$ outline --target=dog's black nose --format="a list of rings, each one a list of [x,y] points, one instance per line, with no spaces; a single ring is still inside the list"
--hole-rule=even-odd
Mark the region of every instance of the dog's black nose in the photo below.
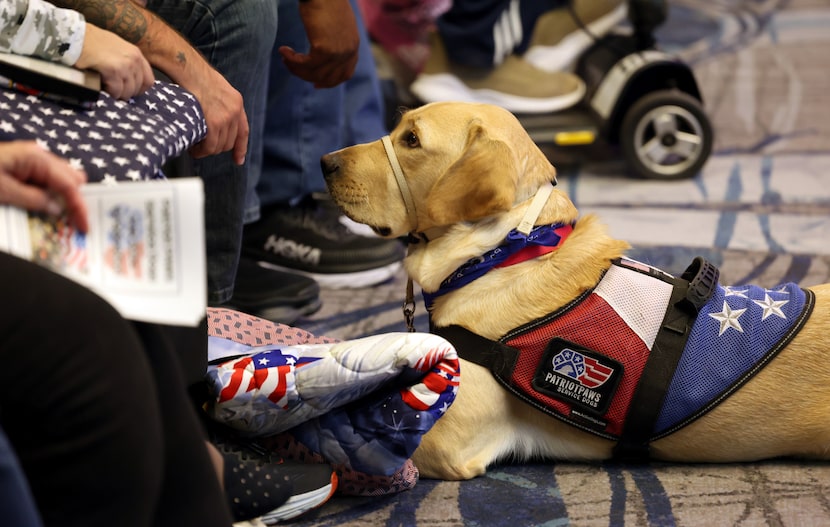
[[[339,156],[333,153],[329,153],[322,156],[320,161],[321,169],[325,179],[328,180],[334,176],[339,170],[340,166],[340,161]]]

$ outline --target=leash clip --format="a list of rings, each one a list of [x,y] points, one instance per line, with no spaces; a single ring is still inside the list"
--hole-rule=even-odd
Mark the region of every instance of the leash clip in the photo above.
[[[406,237],[406,241],[407,245],[416,245],[422,242],[425,243],[429,242],[429,240],[425,233],[421,232],[416,233],[414,232],[409,232]]]
[[[414,316],[416,305],[414,301],[413,284],[412,280],[408,278],[406,286],[406,293],[404,302],[402,308],[407,329],[408,332],[412,333],[416,332],[414,324]]]

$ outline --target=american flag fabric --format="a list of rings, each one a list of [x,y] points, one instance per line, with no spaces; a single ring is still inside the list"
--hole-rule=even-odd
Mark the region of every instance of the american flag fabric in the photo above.
[[[166,162],[179,156],[204,138],[207,129],[201,107],[193,95],[177,85],[157,80],[148,91],[128,101],[116,100],[103,91],[92,108],[85,109],[29,94],[8,87],[0,88],[0,141],[35,140],[44,148],[68,160],[71,165],[86,172],[90,182],[114,183],[118,181],[136,181],[164,177],[161,168]]]
[[[223,360],[209,368],[206,378],[212,399],[208,412],[213,419],[238,430],[248,436],[265,437],[288,431],[306,447],[328,459],[342,462],[350,469],[369,475],[393,475],[403,466],[420,443],[420,439],[447,410],[455,399],[460,379],[459,361],[455,350],[444,338],[425,333],[385,333],[358,339],[329,343],[250,347],[247,352],[236,358]],[[210,337],[209,346],[226,347],[220,338]]]
[[[577,427],[613,439],[619,437],[634,393],[651,351],[671,294],[671,285],[659,277],[661,272],[637,262],[612,266],[595,289],[564,309],[508,334],[501,341],[521,351],[510,380],[513,386]],[[768,289],[756,286],[726,287],[718,285],[712,297],[699,312],[669,387],[653,434],[657,437],[671,433],[711,409],[712,405],[733,391],[768,361],[804,322],[809,314],[812,300],[810,293],[791,283]]]

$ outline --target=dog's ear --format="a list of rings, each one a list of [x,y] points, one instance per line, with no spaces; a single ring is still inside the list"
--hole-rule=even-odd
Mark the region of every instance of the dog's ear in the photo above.
[[[472,221],[510,210],[514,203],[517,179],[514,157],[508,145],[502,141],[491,138],[479,122],[473,122],[470,127],[466,145],[461,155],[438,180],[429,192],[426,202],[426,211],[431,221],[438,225],[447,225],[464,221]]]

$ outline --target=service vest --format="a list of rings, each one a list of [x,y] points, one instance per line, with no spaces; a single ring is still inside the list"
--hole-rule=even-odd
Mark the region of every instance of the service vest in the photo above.
[[[543,411],[581,429],[609,439],[620,440],[628,434],[640,453],[620,452],[621,457],[647,457],[647,443],[674,432],[706,413],[750,379],[790,341],[809,317],[814,301],[814,294],[791,283],[768,289],[752,285],[727,287],[718,285],[716,268],[712,285],[695,311],[681,317],[681,324],[672,323],[668,314],[678,303],[677,287],[687,287],[693,276],[676,278],[650,266],[628,259],[615,260],[597,285],[561,309],[515,329],[494,342],[473,335],[461,327],[440,328],[435,331],[455,345],[461,357],[489,367],[501,384],[514,394]],[[634,418],[637,424],[625,427]]]

